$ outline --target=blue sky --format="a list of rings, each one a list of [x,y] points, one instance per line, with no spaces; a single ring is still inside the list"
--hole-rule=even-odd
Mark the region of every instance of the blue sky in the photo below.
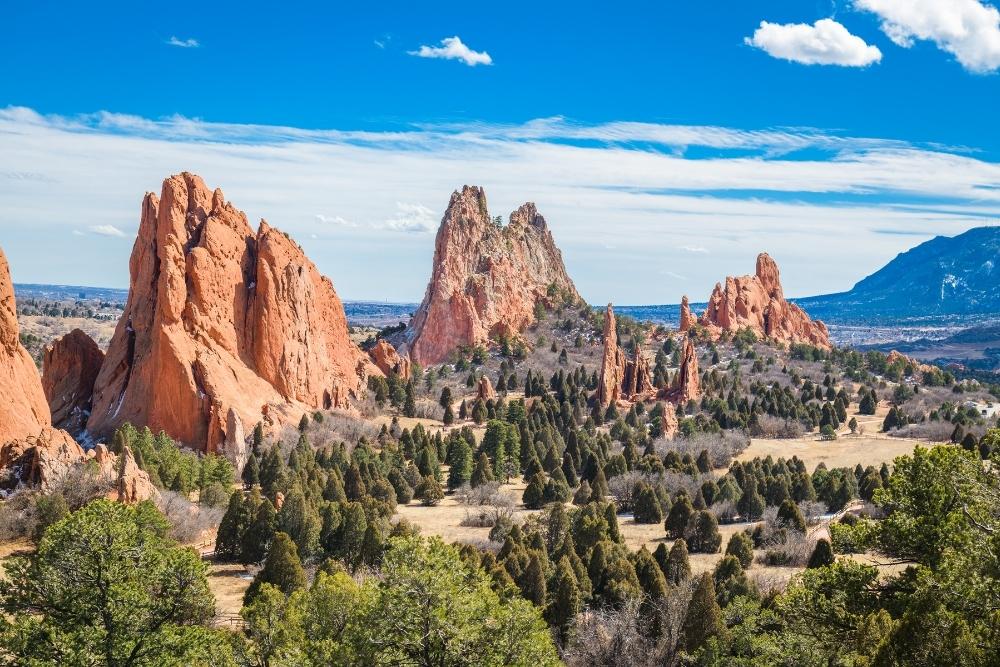
[[[524,200],[534,200],[549,221],[582,293],[593,302],[675,303],[683,292],[700,301],[723,275],[751,271],[755,253],[768,249],[781,264],[789,295],[843,290],[902,250],[932,236],[997,222],[1000,211],[1000,135],[995,126],[1000,100],[1000,19],[990,3],[972,0],[853,0],[845,2],[741,2],[409,3],[316,3],[205,3],[197,8],[131,2],[51,5],[22,2],[4,9],[6,39],[0,42],[0,238],[17,281],[123,285],[142,193],[181,168],[199,172],[253,218],[264,217],[295,235],[344,297],[419,301],[430,267],[434,229],[451,190],[469,181],[485,186],[495,213],[505,215]]]

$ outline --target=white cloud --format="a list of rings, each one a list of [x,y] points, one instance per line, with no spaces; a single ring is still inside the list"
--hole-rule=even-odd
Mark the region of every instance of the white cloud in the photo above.
[[[706,254],[709,252],[707,248],[700,246],[695,246],[685,245],[680,247],[680,249],[686,252],[691,253],[695,253]]]
[[[38,114],[29,108],[0,108],[0,174],[32,172],[40,178],[0,178],[0,240],[21,281],[127,286],[130,242],[89,245],[72,234],[115,221],[137,221],[143,192],[159,190],[162,179],[185,168],[199,174],[253,221],[263,218],[297,238],[344,298],[416,301],[422,296],[434,248],[432,233],[452,191],[467,183],[485,186],[492,215],[504,214],[530,199],[546,218],[581,293],[593,303],[671,303],[680,299],[658,271],[665,267],[689,279],[684,288],[694,300],[703,299],[722,276],[751,272],[757,251],[767,250],[778,260],[790,296],[843,290],[918,241],[918,237],[881,233],[887,230],[949,235],[1000,219],[1000,166],[976,154],[873,138],[842,136],[813,129],[741,129],[632,123],[583,125],[547,118],[519,125],[430,126],[406,132],[352,132],[213,123],[178,117],[154,120],[109,113],[69,117]],[[706,145],[695,160],[661,146]],[[684,252],[681,246],[711,249],[710,255]],[[808,160],[787,155],[808,148]]]
[[[863,39],[851,33],[840,23],[832,19],[821,19],[812,24],[779,24],[762,21],[752,37],[745,38],[745,44],[761,49],[773,57],[808,65],[833,65],[855,67],[864,67],[881,61],[882,53],[876,46],[867,44]]]
[[[441,40],[440,46],[431,46],[423,45],[417,50],[407,52],[411,55],[427,58],[460,60],[469,66],[484,65],[491,65],[493,61],[490,55],[486,51],[478,52],[473,50],[464,44],[458,36],[452,36]]]
[[[972,72],[983,73],[1000,70],[1000,12],[993,6],[974,0],[854,0],[854,7],[877,14],[882,21],[881,26],[886,35],[896,44],[905,48],[911,47],[916,39],[933,41],[939,48],[954,55],[964,68]]]
[[[169,45],[182,48],[196,48],[200,46],[199,42],[193,38],[181,39],[175,36],[172,36],[165,42]]]
[[[401,202],[396,203],[397,211],[395,217],[386,220],[381,227],[394,231],[414,233],[425,233],[435,230],[438,223],[432,210],[420,204],[413,204]]]
[[[345,227],[358,227],[357,223],[346,219],[340,216],[328,216],[321,214],[316,214],[315,219],[322,224]]]
[[[125,237],[125,233],[113,225],[103,224],[101,225],[93,225],[87,228],[91,233],[104,236],[119,237]]]

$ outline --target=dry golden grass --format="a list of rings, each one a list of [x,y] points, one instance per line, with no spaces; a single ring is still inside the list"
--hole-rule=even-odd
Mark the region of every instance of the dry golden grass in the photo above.
[[[238,615],[242,607],[244,595],[252,580],[245,567],[239,564],[210,562],[208,576],[209,587],[216,600],[216,616],[221,617]]]
[[[881,425],[888,411],[888,405],[880,405],[875,415],[862,415],[857,413],[857,406],[853,403],[848,410],[848,418],[855,417],[859,424],[858,434],[852,435],[846,426],[842,426],[835,441],[822,441],[817,433],[811,433],[799,438],[789,439],[771,439],[753,438],[749,447],[737,456],[736,460],[745,461],[758,457],[789,458],[794,455],[803,461],[810,472],[822,461],[828,468],[841,467],[853,467],[859,463],[864,467],[871,465],[878,467],[884,462],[891,465],[895,457],[911,453],[916,445],[927,446],[937,444],[917,439],[890,437],[880,433]]]

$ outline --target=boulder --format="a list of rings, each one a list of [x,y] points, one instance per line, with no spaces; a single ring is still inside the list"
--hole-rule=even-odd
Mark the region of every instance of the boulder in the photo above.
[[[407,379],[410,374],[410,362],[408,357],[399,355],[395,348],[386,340],[380,338],[368,353],[376,367],[386,376],[394,373],[401,378]]]
[[[697,322],[703,326],[717,339],[723,332],[734,333],[747,327],[759,337],[773,340],[782,343],[805,343],[824,349],[831,348],[828,330],[823,322],[811,320],[801,308],[785,300],[777,264],[765,253],[761,253],[757,259],[755,275],[727,277],[724,289],[720,284],[716,284],[706,309]]]
[[[225,200],[222,190],[210,190],[198,176],[186,172],[164,180],[160,198],[149,192],[143,202],[138,233],[131,256],[129,298],[95,383],[88,433],[106,439],[124,421],[162,431],[192,448],[213,452],[227,450],[238,438],[229,432],[231,411],[241,424],[295,424],[303,411],[347,407],[363,389],[368,372],[380,373],[349,337],[344,309],[329,279],[323,276],[289,237],[262,221],[253,232],[244,213]]]
[[[437,233],[431,277],[423,300],[405,333],[405,348],[412,360],[425,366],[445,362],[457,347],[479,345],[500,337],[516,338],[535,321],[536,304],[553,306],[559,303],[579,303],[581,299],[567,273],[562,258],[543,217],[538,213],[534,204],[526,203],[510,215],[508,224],[504,227],[490,216],[484,191],[481,187],[464,186],[461,191],[454,191]]]
[[[53,425],[77,435],[83,431],[90,413],[94,384],[104,359],[104,354],[93,339],[80,329],[75,329],[45,347],[43,361],[42,385],[51,413]]]
[[[12,279],[5,254],[0,248],[0,444],[37,436],[42,429],[51,426],[51,416],[37,368],[30,355],[21,343]]]
[[[159,497],[159,492],[152,483],[148,474],[140,468],[131,449],[126,445],[120,456],[116,456],[103,444],[98,444],[87,455],[95,461],[98,471],[98,475],[108,482],[113,490],[108,493],[108,498],[123,503],[133,504],[149,499],[155,499]]]

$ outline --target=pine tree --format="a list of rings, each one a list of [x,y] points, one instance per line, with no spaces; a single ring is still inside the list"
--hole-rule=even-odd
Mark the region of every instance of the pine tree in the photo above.
[[[622,542],[622,538],[617,519],[617,513],[615,504],[613,502],[609,502],[604,505],[604,516],[608,526],[608,534],[611,541],[618,543]]]
[[[415,396],[415,390],[412,381],[407,381],[405,389],[405,397],[402,411],[405,417],[413,417],[416,415]]]
[[[835,562],[835,558],[830,541],[824,538],[820,538],[817,542],[807,564],[807,568],[817,568],[831,565]]]
[[[254,509],[248,504],[248,500],[242,491],[237,490],[232,493],[227,509],[220,523],[217,533],[215,551],[217,557],[222,561],[238,559],[241,553],[243,537],[253,519]]]
[[[664,597],[667,591],[667,583],[662,571],[656,561],[644,545],[635,555],[634,565],[639,584],[646,596],[654,600]]]
[[[664,525],[668,537],[675,539],[682,537],[687,526],[691,518],[695,511],[690,501],[686,495],[682,495],[678,500],[674,502],[666,519]]]
[[[362,500],[368,493],[366,485],[362,477],[360,469],[356,463],[352,463],[345,476],[344,485],[345,494],[348,500],[356,502]]]
[[[690,578],[691,574],[691,570],[686,541],[683,539],[678,539],[674,543],[670,550],[667,562],[667,566],[665,574],[668,583],[675,586]]]
[[[601,502],[609,493],[607,481],[602,468],[599,468],[590,485],[592,490],[591,501]]]
[[[800,533],[805,533],[807,528],[805,520],[797,504],[790,499],[786,499],[780,504],[777,516],[778,522]]]
[[[523,596],[537,606],[544,606],[546,598],[546,582],[543,564],[539,556],[538,552],[533,552],[529,560],[528,565],[521,577],[520,584],[520,588]]]
[[[573,497],[573,504],[578,506],[587,504],[590,501],[592,494],[591,488],[587,480],[583,480]]]
[[[724,635],[726,631],[721,610],[716,600],[716,592],[712,575],[706,572],[702,574],[699,578],[685,617],[682,630],[683,640],[683,646],[686,652],[694,653],[706,643],[712,637]]]
[[[424,506],[436,506],[445,496],[440,484],[434,476],[429,475],[424,477],[420,484],[415,488],[414,495]]]
[[[314,505],[308,502],[297,483],[285,499],[277,516],[277,530],[286,534],[296,543],[297,551],[303,559],[308,559],[317,553],[319,549],[319,539],[321,527],[321,519]]]
[[[455,417],[453,409],[451,405],[449,405],[444,408],[443,423],[445,425],[451,425],[455,422]]]
[[[758,493],[756,484],[752,479],[748,479],[745,485],[746,486],[737,504],[737,509],[744,521],[755,521],[761,518],[765,509],[765,503],[763,497]]]
[[[744,532],[733,533],[729,540],[724,554],[733,556],[737,558],[743,568],[748,568],[752,564],[754,556],[752,539]]]
[[[253,521],[244,535],[241,545],[240,562],[246,564],[255,564],[261,562],[267,554],[270,544],[277,529],[277,513],[272,503],[265,497],[258,507]]]
[[[249,489],[260,483],[260,467],[257,455],[250,455],[240,477],[244,483],[245,488]]]
[[[482,451],[477,461],[476,466],[470,478],[470,485],[474,488],[489,482],[494,481],[492,469],[486,454]]]
[[[526,508],[531,509],[539,509],[544,505],[545,479],[540,472],[531,478],[523,494],[523,502]]]
[[[568,556],[563,556],[558,563],[554,580],[554,589],[551,596],[551,600],[546,610],[546,619],[556,630],[561,642],[565,641],[568,630],[572,622],[581,608],[581,596],[576,574]]]
[[[244,599],[244,606],[249,605],[255,598],[261,586],[265,583],[273,584],[286,595],[306,587],[306,577],[293,540],[285,533],[277,532],[273,540],[264,566],[256,576],[246,592]]]
[[[685,535],[691,553],[717,553],[721,546],[722,538],[718,528],[718,523],[714,514],[704,509],[696,513],[691,519]]]
[[[634,501],[634,507],[633,511],[635,524],[657,524],[664,520],[663,513],[657,496],[653,488],[648,484],[642,483]]]
[[[469,482],[473,474],[472,453],[471,449],[464,439],[459,439],[454,446],[453,461],[450,467],[447,482],[448,488],[453,490]]]

